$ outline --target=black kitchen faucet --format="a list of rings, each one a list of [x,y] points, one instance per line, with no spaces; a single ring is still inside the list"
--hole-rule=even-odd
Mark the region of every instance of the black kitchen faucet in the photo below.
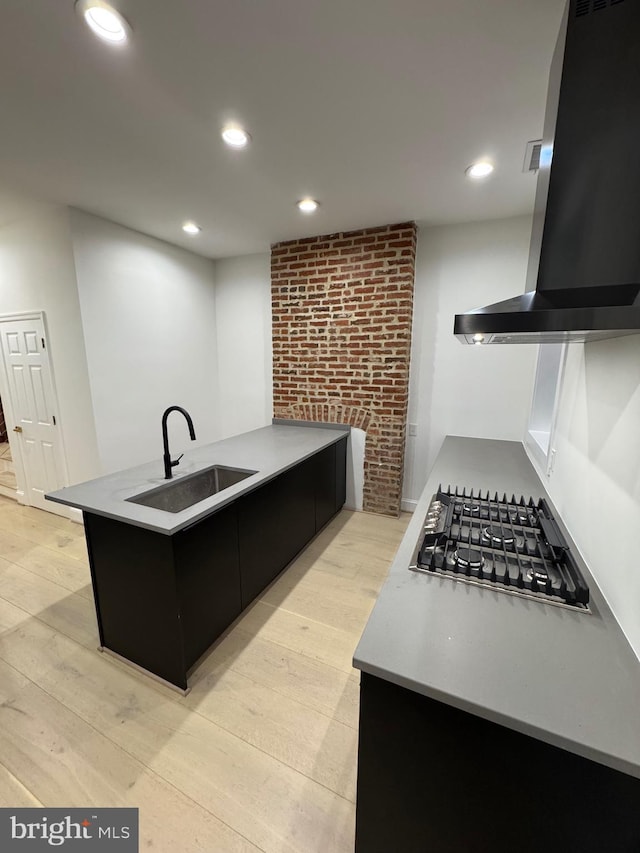
[[[193,422],[188,412],[180,406],[174,405],[166,409],[162,418],[162,424],[163,446],[164,452],[163,456],[165,475],[165,479],[172,479],[172,467],[177,466],[180,460],[184,454],[182,454],[175,460],[171,460],[168,442],[167,422],[168,416],[172,411],[179,411],[185,418],[188,425],[191,440],[195,440],[196,438]]]

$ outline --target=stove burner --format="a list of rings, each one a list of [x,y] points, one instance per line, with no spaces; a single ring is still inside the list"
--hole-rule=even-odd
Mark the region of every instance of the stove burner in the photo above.
[[[438,575],[472,585],[484,586],[503,592],[588,612],[589,591],[567,542],[545,499],[538,500],[494,495],[440,487],[430,503],[425,520],[424,537],[418,548],[411,570]]]
[[[484,559],[479,551],[465,548],[458,548],[454,555],[454,559],[457,565],[462,568],[467,568],[480,569],[484,564]]]
[[[514,544],[515,539],[514,534],[508,531],[503,530],[502,527],[494,525],[489,525],[483,529],[482,534],[484,539],[490,540],[491,543],[495,543],[497,546]]]
[[[536,582],[546,584],[549,580],[549,576],[546,570],[536,566],[528,570],[526,574],[529,580],[535,580]]]

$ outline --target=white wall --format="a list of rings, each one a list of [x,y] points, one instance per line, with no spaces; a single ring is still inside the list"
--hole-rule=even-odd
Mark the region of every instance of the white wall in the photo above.
[[[150,237],[77,210],[71,210],[70,223],[100,459],[104,473],[128,467],[162,457],[161,418],[164,410],[173,403],[185,407],[193,418],[198,444],[206,444],[219,438],[218,414],[220,406],[217,383],[217,351],[213,262]],[[169,418],[171,450],[176,456],[190,445],[186,423],[178,413]]]
[[[178,248],[82,212],[57,209],[42,215],[38,225],[5,226],[4,257],[4,283],[0,304],[5,311],[44,308],[49,315],[53,343],[62,348],[55,365],[65,429],[69,429],[68,453],[73,482],[161,456],[160,418],[163,410],[174,402],[187,408],[194,418],[199,444],[270,423],[272,413],[271,312],[268,253],[211,262]],[[440,228],[419,228],[409,420],[418,424],[418,436],[408,439],[404,497],[417,499],[442,440],[446,433],[521,439],[528,414],[532,385],[535,347],[462,347],[451,333],[454,313],[512,296],[523,289],[531,220],[527,218]],[[185,424],[175,415],[170,419],[172,447],[177,453],[188,444]],[[21,270],[11,273],[9,257]]]
[[[520,217],[507,220],[437,228],[419,228],[409,409],[409,421],[419,424],[416,438],[408,438],[404,488],[405,506],[419,497],[436,454],[446,433],[522,440],[530,406],[537,349],[536,345],[511,347],[463,347],[452,335],[453,314],[516,295],[524,289],[531,228],[531,217]],[[228,435],[270,423],[272,409],[271,316],[269,254],[216,260],[216,316],[219,351],[220,434]],[[489,385],[493,381],[497,390],[492,394]]]
[[[417,424],[417,436],[408,438],[405,463],[404,506],[409,509],[422,492],[430,469],[445,436],[449,434],[521,441],[529,414],[537,349],[535,345],[499,346],[463,346],[453,335],[454,314],[512,297],[524,291],[531,229],[531,217],[517,217],[511,219],[432,228],[421,226],[418,237],[408,422]],[[459,484],[479,487],[483,484]]]
[[[271,424],[273,410],[272,375],[272,342],[270,268],[270,255],[267,253],[215,261],[216,289],[216,333],[219,357],[219,419],[221,438]]]
[[[640,658],[640,572],[638,568],[638,546],[640,527],[640,334],[606,341],[569,345],[553,446],[556,450],[554,466],[546,485],[553,501],[636,653]]]
[[[68,208],[46,205],[34,205],[31,211],[22,209],[20,219],[0,226],[0,314],[36,310],[45,312],[49,338],[49,354],[53,369],[59,405],[59,421],[66,451],[69,480],[70,485],[100,474],[98,455],[73,257],[71,247]]]

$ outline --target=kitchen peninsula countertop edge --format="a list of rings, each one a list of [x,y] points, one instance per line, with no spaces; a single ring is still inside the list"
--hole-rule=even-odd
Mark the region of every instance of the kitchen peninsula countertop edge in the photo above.
[[[599,590],[520,442],[447,436],[353,657],[355,668],[636,777],[640,778],[640,663]],[[591,590],[590,614],[434,575],[410,571],[429,503],[439,485],[547,499]]]
[[[174,455],[184,451],[184,456],[170,481],[164,480],[162,456],[151,462],[61,489],[46,495],[47,499],[132,525],[168,535],[172,535],[219,510],[244,495],[258,488],[316,453],[337,442],[350,432],[348,427],[323,426],[279,422],[249,432],[190,449],[185,445],[175,449]],[[167,512],[126,500],[205,469],[214,465],[225,466],[257,471],[256,473],[210,497],[176,513]]]

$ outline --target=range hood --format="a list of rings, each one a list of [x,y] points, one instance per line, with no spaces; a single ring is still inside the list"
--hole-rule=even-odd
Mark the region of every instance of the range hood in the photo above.
[[[527,278],[527,292],[514,298],[455,316],[454,333],[464,344],[533,343],[595,340],[640,333],[640,66],[638,50],[640,43],[640,0],[570,0],[566,9],[551,70]]]

